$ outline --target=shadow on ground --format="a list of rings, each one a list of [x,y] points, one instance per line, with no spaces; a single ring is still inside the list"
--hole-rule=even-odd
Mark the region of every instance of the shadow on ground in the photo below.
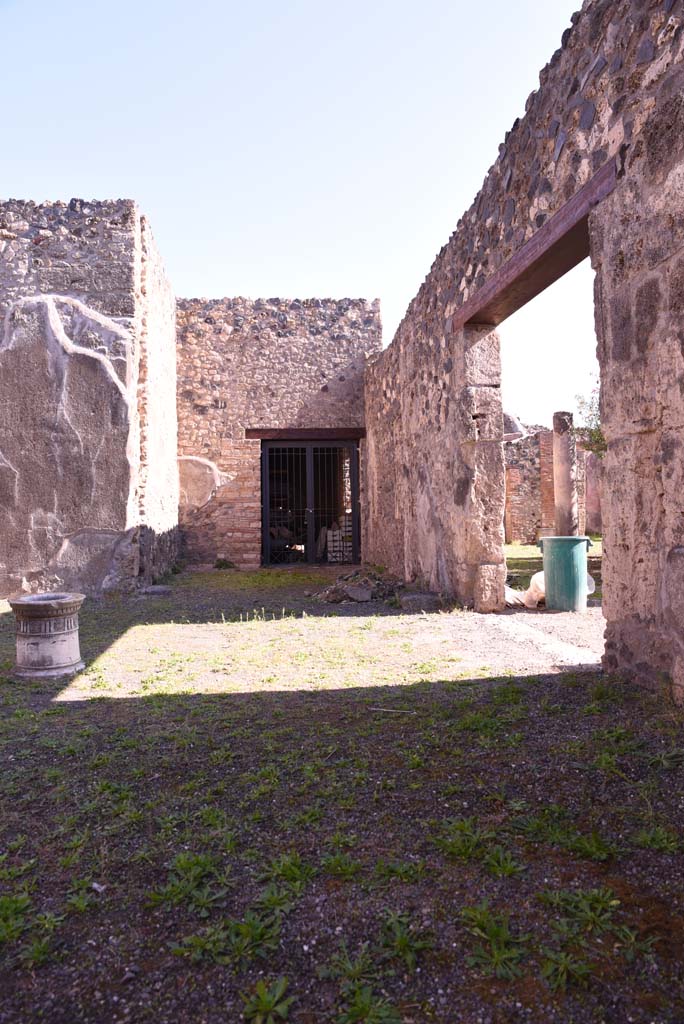
[[[257,984],[286,979],[294,1024],[371,1022],[617,1022],[678,1021],[684,1012],[681,960],[684,914],[681,796],[684,760],[681,717],[663,698],[584,671],[513,675],[482,666],[474,673],[453,657],[453,616],[369,616],[367,608],[307,622],[306,597],[275,589],[255,606],[251,591],[189,594],[195,582],[180,580],[170,599],[92,606],[84,617],[84,649],[89,660],[87,700],[77,679],[70,685],[0,681],[0,1019],[8,1024],[45,1019],[54,1024],[111,1021],[238,1021]],[[12,638],[4,618],[3,658]],[[464,622],[477,633],[478,616]]]

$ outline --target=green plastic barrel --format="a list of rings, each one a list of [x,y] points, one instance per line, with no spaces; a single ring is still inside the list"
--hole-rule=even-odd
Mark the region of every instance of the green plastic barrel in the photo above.
[[[587,607],[587,552],[592,542],[587,536],[552,536],[540,539],[538,545],[542,549],[546,607],[552,610],[578,612],[584,612]]]

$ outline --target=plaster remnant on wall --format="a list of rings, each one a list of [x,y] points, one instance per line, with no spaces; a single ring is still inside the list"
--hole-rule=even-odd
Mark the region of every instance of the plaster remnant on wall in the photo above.
[[[0,495],[4,529],[0,533],[0,597],[23,586],[40,587],[42,581],[73,580],[75,587],[95,592],[117,580],[124,587],[162,572],[175,561],[178,541],[178,491],[175,413],[175,303],[148,228],[133,201],[38,203],[11,200],[0,204],[0,315],[3,325],[0,349]]]
[[[123,580],[131,584],[138,577],[140,566],[140,552],[135,528],[124,531],[104,530],[87,528],[63,538],[60,548],[49,562],[45,574],[48,578],[52,576],[61,581],[60,585],[69,588],[85,581],[88,589],[105,591],[120,588]]]
[[[120,325],[69,296],[49,295],[23,297],[10,304],[5,314],[3,336],[0,342],[0,351],[13,348],[17,340],[12,324],[15,313],[20,310],[44,309],[46,326],[50,331],[53,340],[59,344],[67,355],[78,354],[93,358],[101,364],[104,371],[127,401],[128,395],[120,370],[114,368],[114,360],[126,362],[130,346],[130,335]],[[66,333],[65,318],[69,326],[69,330],[81,343],[75,341]],[[111,352],[117,353],[110,357]]]
[[[0,435],[3,448],[0,458],[0,476],[4,467],[10,467],[13,486],[3,491],[4,523],[0,538],[0,573],[22,577],[47,570],[68,535],[78,528],[107,526],[123,532],[129,528],[131,483],[135,472],[128,447],[132,399],[106,355],[97,349],[74,344],[65,331],[58,308],[74,309],[94,340],[99,329],[103,330],[102,344],[126,334],[98,314],[90,319],[88,309],[74,300],[45,296],[14,301],[8,308],[0,351]]]
[[[180,487],[180,505],[181,513],[185,512],[189,513],[205,506],[214,498],[218,490],[235,478],[235,474],[222,473],[215,463],[208,459],[194,456],[178,456]]]

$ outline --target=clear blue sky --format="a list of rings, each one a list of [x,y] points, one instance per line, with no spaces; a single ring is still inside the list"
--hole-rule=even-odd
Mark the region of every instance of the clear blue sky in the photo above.
[[[580,1],[498,0],[477,4],[464,0],[350,0],[344,5],[315,0],[251,2],[152,0],[61,0],[0,0],[2,111],[1,196],[43,199],[133,197],[148,215],[178,296],[380,296],[387,343],[436,255],[477,192],[504,136],[524,104]],[[572,407],[576,391],[589,391],[594,349],[590,270],[584,266],[502,326],[506,405],[529,421],[549,421],[553,408]]]

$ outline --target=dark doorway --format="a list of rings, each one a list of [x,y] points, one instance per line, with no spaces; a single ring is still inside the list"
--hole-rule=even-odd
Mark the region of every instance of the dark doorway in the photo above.
[[[354,564],[360,560],[358,445],[355,441],[333,445],[323,442],[295,440],[289,443],[266,441],[262,443],[262,556],[264,564],[321,563]]]

